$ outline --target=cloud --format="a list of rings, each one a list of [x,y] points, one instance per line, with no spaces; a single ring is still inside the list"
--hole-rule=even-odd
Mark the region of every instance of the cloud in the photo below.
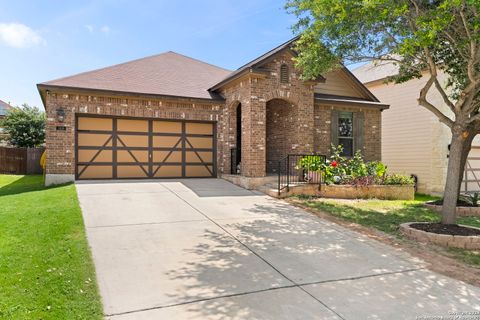
[[[110,34],[110,32],[111,30],[109,26],[102,26],[104,27],[100,27],[102,28],[100,29],[102,33],[106,35]]]
[[[46,45],[46,40],[43,39],[38,32],[21,23],[0,23],[0,43],[3,43],[4,45],[16,48],[26,48],[38,45]]]
[[[94,26],[92,25],[85,25],[85,28],[91,33],[95,32],[94,31]]]

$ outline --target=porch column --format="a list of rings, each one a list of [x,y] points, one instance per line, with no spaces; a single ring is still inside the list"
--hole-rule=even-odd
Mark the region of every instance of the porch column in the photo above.
[[[242,111],[242,154],[241,175],[248,177],[262,177],[266,176],[266,102],[253,97],[244,103]]]

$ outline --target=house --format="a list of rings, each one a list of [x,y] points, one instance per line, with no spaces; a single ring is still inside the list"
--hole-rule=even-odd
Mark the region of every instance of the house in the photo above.
[[[390,105],[390,109],[382,114],[382,161],[387,165],[390,172],[415,175],[418,180],[417,184],[418,192],[422,193],[439,195],[443,193],[447,172],[449,147],[451,136],[449,128],[440,122],[435,115],[418,104],[419,91],[425,84],[428,79],[426,73],[421,79],[413,79],[401,84],[386,83],[387,77],[392,76],[398,73],[398,67],[389,62],[370,62],[353,70],[352,73],[382,102]],[[480,143],[475,141],[467,166],[467,180],[462,187],[462,191],[478,190],[480,186],[476,181],[480,176],[476,170],[480,171]],[[428,99],[443,112],[448,115],[450,111],[437,90],[433,87],[428,95]],[[439,73],[440,83],[446,83],[446,75]]]
[[[0,121],[5,117],[8,111],[8,110],[12,108],[12,106],[5,102],[1,100],[0,101]],[[7,136],[3,131],[3,129],[0,123],[0,146],[2,146],[6,145],[5,139]]]
[[[360,149],[367,160],[379,160],[381,156],[381,111],[389,107],[381,102],[345,68],[325,74],[314,81],[301,81],[292,60],[295,55],[292,39],[246,64],[233,72],[174,52],[169,52],[43,83],[37,85],[47,113],[46,145],[47,149],[46,184],[52,184],[81,179],[167,178],[217,177],[240,173],[246,186],[276,171],[278,159],[290,153],[313,153],[328,154],[331,143],[344,143],[346,156]],[[346,129],[339,133],[339,123]]]

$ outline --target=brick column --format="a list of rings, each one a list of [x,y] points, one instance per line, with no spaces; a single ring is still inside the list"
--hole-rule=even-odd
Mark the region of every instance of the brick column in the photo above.
[[[266,103],[263,101],[259,101],[256,97],[252,97],[249,101],[242,105],[242,159],[242,175],[248,177],[264,177],[266,174]]]

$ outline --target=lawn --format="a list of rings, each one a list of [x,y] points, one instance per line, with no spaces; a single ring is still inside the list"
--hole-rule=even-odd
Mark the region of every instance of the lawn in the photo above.
[[[43,187],[43,176],[18,176],[0,175],[0,319],[102,319],[102,309],[97,287],[94,268],[85,235],[83,222],[74,185],[66,185],[48,188]]]
[[[320,199],[309,197],[293,197],[292,200],[315,211],[320,211],[331,215],[346,221],[353,222],[366,227],[373,228],[394,236],[402,237],[399,231],[399,225],[404,222],[421,221],[440,222],[439,214],[422,206],[424,202],[431,200],[436,198],[424,195],[416,195],[415,200],[410,201],[396,200],[398,201],[376,200],[346,200]],[[480,252],[457,249],[447,249],[448,253],[463,261],[475,266],[480,266]],[[457,223],[471,226],[480,227],[480,218],[467,217],[457,219]]]

